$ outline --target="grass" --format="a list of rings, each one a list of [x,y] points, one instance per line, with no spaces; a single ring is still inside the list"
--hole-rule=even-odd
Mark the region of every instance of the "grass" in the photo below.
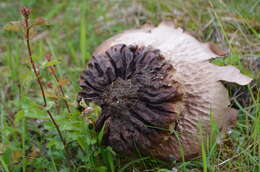
[[[35,19],[40,16],[46,19],[48,24],[36,28],[37,33],[32,39],[33,58],[38,65],[42,76],[50,109],[63,134],[66,139],[73,157],[73,171],[155,171],[166,172],[173,168],[183,171],[249,171],[260,172],[260,103],[259,89],[254,89],[250,86],[243,88],[249,95],[250,103],[245,106],[235,96],[232,100],[232,104],[239,109],[238,123],[231,133],[223,138],[223,144],[217,144],[216,139],[210,140],[202,145],[202,157],[197,160],[166,163],[146,157],[135,159],[116,154],[110,147],[104,147],[99,143],[103,133],[96,133],[88,126],[86,121],[95,120],[100,110],[95,107],[90,120],[79,114],[76,108],[76,96],[79,89],[78,81],[79,73],[83,70],[95,47],[107,38],[125,29],[137,27],[145,23],[152,23],[157,24],[161,21],[167,19],[174,20],[177,25],[192,33],[198,40],[214,42],[229,51],[229,58],[214,61],[218,65],[231,64],[236,66],[244,73],[258,79],[256,74],[250,71],[242,62],[243,57],[259,56],[260,50],[260,25],[259,21],[260,15],[260,0],[232,0],[228,1],[216,0],[192,0],[188,1],[176,0],[169,0],[161,1],[153,0],[127,1],[113,0],[101,2],[80,0],[74,1],[67,1],[55,0],[51,1],[39,0],[25,0],[17,1],[5,0],[0,2],[0,81],[0,171],[69,171],[68,165],[65,159],[64,148],[53,125],[46,114],[45,110],[40,105],[42,101],[40,91],[28,61],[26,48],[21,32],[15,32],[4,30],[4,26],[11,21],[22,20],[18,9],[25,6],[33,9],[32,19]],[[65,93],[65,98],[60,94],[58,84],[49,72],[45,58],[46,54],[51,54],[56,67],[58,77],[62,80]],[[68,101],[72,112],[68,114],[63,99]]]

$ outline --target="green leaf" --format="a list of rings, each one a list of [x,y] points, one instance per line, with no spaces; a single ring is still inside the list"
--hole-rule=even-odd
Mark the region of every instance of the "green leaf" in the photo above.
[[[52,61],[48,61],[48,62],[43,64],[43,66],[44,68],[56,65],[61,64],[61,61],[57,60],[50,60]]]
[[[158,172],[173,172],[173,170],[163,169],[159,169]]]
[[[55,102],[51,101],[49,101],[48,104],[44,109],[47,111],[51,109],[51,108],[55,106]]]
[[[104,124],[101,130],[98,134],[98,144],[101,145],[102,139],[104,134],[105,124]]]
[[[109,167],[111,172],[115,172],[115,168],[113,154],[114,150],[113,152],[111,147],[106,147],[101,153],[104,160],[105,160],[107,168],[108,167]]]
[[[102,166],[95,169],[99,172],[106,172],[107,170],[108,169],[104,166]]]
[[[17,125],[18,121],[19,123],[21,119],[23,119],[25,115],[24,116],[24,111],[23,110],[18,112],[15,114],[15,121],[14,121]]]

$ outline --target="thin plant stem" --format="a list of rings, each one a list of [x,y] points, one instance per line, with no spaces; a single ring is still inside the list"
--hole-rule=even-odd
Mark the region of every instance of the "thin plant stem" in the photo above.
[[[32,57],[32,53],[30,43],[30,31],[31,27],[29,25],[28,16],[25,16],[24,14],[25,29],[26,33],[25,35],[27,47],[30,60],[30,62],[32,66],[34,73],[37,79],[38,85],[39,85],[41,90],[42,96],[44,102],[44,106],[47,106],[47,103],[45,93],[43,87],[43,85],[41,81],[39,72],[37,71],[36,66]]]
[[[22,10],[21,11],[24,18],[25,28],[25,32],[26,30],[25,36],[28,52],[30,60],[31,66],[32,64],[33,71],[37,79],[38,84],[40,87],[44,103],[43,107],[47,107],[47,102],[40,75],[39,71],[37,71],[35,63],[32,57],[32,53],[30,43],[30,31],[31,27],[29,25],[29,19],[30,9],[28,8],[22,8]],[[46,110],[47,113],[51,121],[55,127],[62,142],[63,143],[66,156],[67,162],[68,160],[69,167],[71,167],[71,161],[69,151],[68,152],[66,141],[63,136],[60,129],[53,116],[49,110]]]
[[[68,152],[66,148],[67,147],[66,144],[67,146],[66,142],[66,141],[62,135],[62,134],[58,125],[52,115],[50,111],[48,109],[47,112],[52,122],[57,130],[57,131],[62,142],[67,153],[68,153]]]
[[[71,112],[69,106],[69,105],[66,99],[65,100],[65,95],[62,85],[61,85],[58,77],[55,71],[55,67],[54,66],[50,66],[51,73],[54,77],[56,81],[58,84],[59,89],[61,93],[64,98],[63,100],[69,113]]]

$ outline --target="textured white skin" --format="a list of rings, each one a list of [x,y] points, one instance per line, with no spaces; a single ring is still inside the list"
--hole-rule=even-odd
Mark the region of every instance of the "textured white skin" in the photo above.
[[[201,132],[199,128],[205,133],[209,133],[210,127],[210,116],[213,115],[219,127],[224,131],[233,125],[236,119],[236,111],[233,109],[228,107],[230,104],[228,92],[220,81],[232,82],[242,85],[250,84],[251,78],[241,74],[239,70],[232,66],[224,66],[220,67],[210,63],[208,60],[219,57],[210,49],[209,44],[200,42],[190,35],[184,32],[179,28],[175,28],[172,23],[162,23],[157,27],[152,27],[150,26],[135,30],[128,30],[107,40],[99,47],[95,51],[96,54],[103,53],[110,47],[117,44],[135,45],[142,46],[150,46],[161,51],[161,53],[167,60],[171,62],[176,71],[173,75],[174,80],[176,80],[181,84],[185,94],[184,99],[184,108],[178,120],[178,137],[173,135],[167,138],[155,149],[151,150],[151,154],[167,159],[174,159],[179,160],[182,158],[190,159],[200,153],[200,146],[201,140],[200,138]]]

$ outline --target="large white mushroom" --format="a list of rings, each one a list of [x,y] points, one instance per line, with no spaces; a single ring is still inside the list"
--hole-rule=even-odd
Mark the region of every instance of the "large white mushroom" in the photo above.
[[[82,72],[80,82],[81,90],[78,96],[78,101],[94,102],[103,109],[96,123],[96,130],[99,131],[103,126],[105,127],[103,141],[104,145],[110,145],[115,151],[127,154],[132,154],[138,152],[144,155],[150,155],[165,160],[171,160],[190,159],[200,154],[201,143],[203,139],[210,131],[210,120],[214,119],[220,130],[225,131],[234,125],[236,120],[236,110],[229,107],[230,103],[228,93],[221,81],[236,83],[240,85],[246,85],[252,80],[248,77],[241,74],[239,70],[232,66],[217,66],[211,63],[210,60],[222,56],[221,52],[210,44],[200,42],[190,35],[177,28],[171,23],[163,22],[158,27],[146,26],[140,29],[126,31],[107,40],[98,47],[89,62],[87,69]]]

